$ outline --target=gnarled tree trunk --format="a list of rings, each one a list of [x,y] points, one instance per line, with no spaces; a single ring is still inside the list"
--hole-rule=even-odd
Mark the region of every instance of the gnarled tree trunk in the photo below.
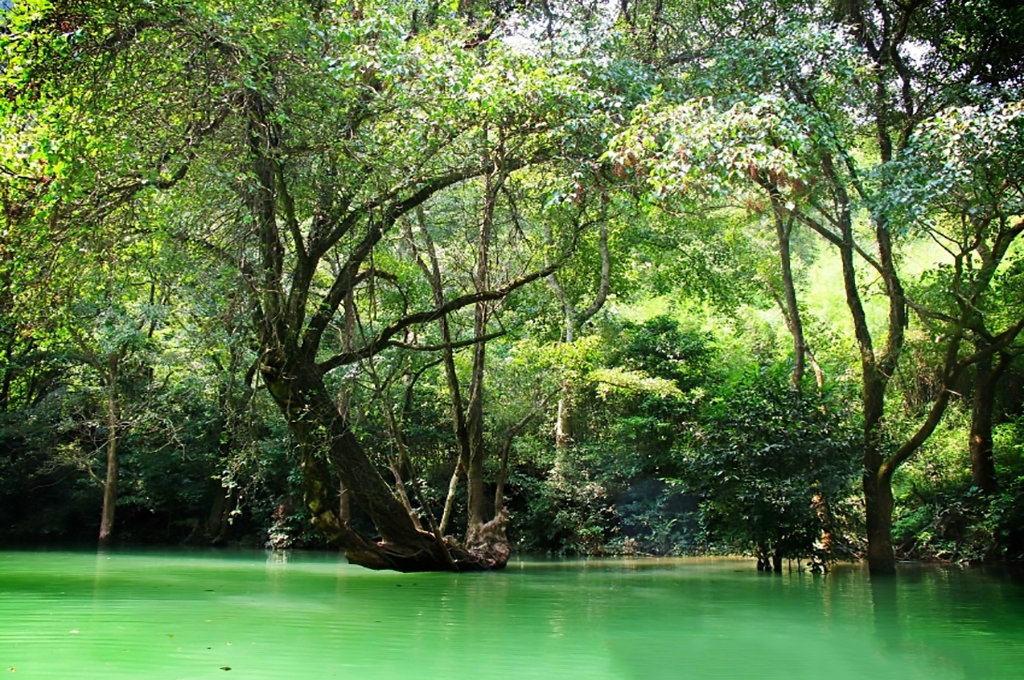
[[[279,367],[264,364],[263,377],[299,444],[301,469],[304,481],[304,500],[312,515],[314,526],[334,545],[340,548],[351,562],[370,568],[403,571],[454,570],[478,570],[497,566],[454,543],[417,528],[403,505],[396,497],[338,412],[316,366],[289,362]],[[363,536],[338,514],[337,477],[353,502],[367,514],[379,534],[373,539]]]

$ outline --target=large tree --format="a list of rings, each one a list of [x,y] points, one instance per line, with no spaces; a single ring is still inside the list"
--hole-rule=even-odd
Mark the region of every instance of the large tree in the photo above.
[[[75,3],[74,8],[25,1],[14,9],[13,57],[5,73],[8,125],[53,180],[38,220],[98,223],[121,206],[138,201],[175,201],[181,213],[162,227],[239,271],[246,283],[260,349],[259,372],[297,441],[306,502],[316,527],[358,564],[403,570],[500,567],[508,553],[481,544],[468,548],[418,528],[359,441],[325,380],[332,372],[407,342],[406,329],[434,322],[462,308],[496,300],[552,271],[539,259],[508,280],[478,279],[473,289],[415,309],[383,310],[354,345],[335,342],[332,330],[345,304],[379,281],[404,282],[376,266],[374,254],[401,231],[396,225],[429,200],[468,181],[520,172],[528,166],[596,155],[594,131],[622,102],[602,85],[603,73],[584,61],[543,60],[519,54],[494,41],[501,16],[474,6],[447,9],[432,5],[424,16],[412,2],[346,6],[296,1],[272,6],[243,2],[191,5],[176,3]],[[373,524],[374,532],[362,533],[339,514],[338,483]]]
[[[995,101],[989,104],[952,107],[923,123],[904,155],[892,165],[895,191],[885,208],[909,232],[925,236],[947,253],[947,262],[925,273],[921,299],[910,301],[934,337],[958,337],[973,350],[960,363],[973,365],[973,387],[969,448],[974,485],[986,493],[995,492],[997,485],[993,448],[993,423],[998,382],[1021,348],[1018,339],[1024,327],[1024,308],[1021,291],[1022,263],[1018,239],[1024,231],[1024,109],[1024,102]]]
[[[891,377],[899,367],[910,316],[905,277],[900,268],[901,225],[896,223],[895,208],[909,199],[898,162],[923,138],[913,136],[922,121],[978,92],[977,73],[927,43],[942,8],[881,2],[869,9],[853,1],[835,9],[831,18],[814,12],[789,12],[763,36],[721,45],[684,79],[680,91],[650,105],[619,138],[610,156],[624,172],[637,167],[658,198],[693,196],[699,201],[723,197],[771,215],[779,229],[779,254],[784,275],[788,266],[788,228],[794,222],[822,237],[838,256],[844,292],[861,365],[864,485],[869,562],[874,572],[890,572],[896,568],[891,535],[893,497],[890,480],[897,467],[917,451],[936,426],[950,397],[949,387],[966,366],[986,354],[962,356],[963,323],[943,338],[945,354],[939,373],[943,388],[915,432],[895,444],[884,418]],[[870,314],[865,279],[874,276],[886,310],[880,320]],[[787,309],[795,320],[796,302],[790,279]],[[800,332],[794,332],[796,361],[801,354]],[[925,54],[916,60],[909,55],[912,46]],[[981,63],[986,57],[977,53],[970,58]]]

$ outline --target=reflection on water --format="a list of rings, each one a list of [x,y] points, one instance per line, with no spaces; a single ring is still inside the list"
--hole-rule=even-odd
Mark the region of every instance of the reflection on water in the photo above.
[[[0,672],[14,671],[19,678],[471,678],[728,678],[841,680],[845,678],[1008,678],[1024,676],[1024,586],[1014,575],[951,568],[905,567],[896,579],[871,579],[860,566],[842,567],[825,577],[802,573],[758,574],[749,562],[729,560],[628,560],[569,562],[515,561],[503,572],[459,575],[378,573],[350,566],[334,554],[180,553],[0,553]]]

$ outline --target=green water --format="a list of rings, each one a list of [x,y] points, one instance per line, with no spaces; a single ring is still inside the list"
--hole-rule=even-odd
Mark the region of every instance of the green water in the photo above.
[[[841,568],[825,577],[796,573],[758,575],[747,561],[675,561],[520,562],[501,572],[455,575],[378,573],[350,566],[334,555],[268,555],[261,553],[126,553],[0,552],[0,673],[13,678],[275,679],[380,678],[426,679],[603,678],[871,679],[1024,678],[1024,582],[1013,576],[950,568],[906,567],[897,578],[873,582],[860,567]]]

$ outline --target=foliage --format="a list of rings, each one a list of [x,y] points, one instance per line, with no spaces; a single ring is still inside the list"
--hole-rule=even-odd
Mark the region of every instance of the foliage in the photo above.
[[[919,125],[907,148],[898,160],[884,168],[891,190],[882,196],[876,208],[905,228],[936,227],[935,220],[948,216],[967,216],[972,219],[982,219],[987,215],[1020,215],[1024,210],[1024,163],[1021,159],[1024,146],[1024,101],[1005,102],[997,100],[986,106],[971,105],[947,108]],[[954,226],[943,221],[943,227]]]
[[[966,414],[955,414],[951,422],[929,445],[929,450],[902,470],[896,481],[899,503],[894,525],[894,533],[900,553],[907,559],[935,559],[971,563],[999,560],[1019,561],[1024,558],[1024,535],[1021,531],[1021,502],[1024,491],[1024,461],[1020,418],[1000,424],[997,437],[998,467],[1001,486],[995,494],[983,494],[972,482],[962,441]]]
[[[557,555],[599,555],[606,552],[606,544],[611,539],[615,510],[607,488],[594,479],[586,467],[573,467],[541,480],[521,477],[517,481],[525,506],[518,514],[516,523],[519,548],[529,552],[538,552]]]
[[[699,425],[692,433],[684,454],[686,477],[682,480],[701,495],[701,525],[707,545],[715,550],[754,553],[759,557],[833,559],[837,556],[822,545],[823,533],[840,549],[850,510],[849,502],[857,476],[856,437],[849,416],[834,399],[819,399],[788,392],[781,375],[761,372],[721,392],[703,410]]]
[[[522,539],[522,547],[551,553],[680,554],[692,551],[695,545],[694,504],[683,488],[667,480],[679,473],[672,451],[687,414],[693,414],[694,404],[716,374],[714,344],[709,334],[684,330],[676,320],[661,315],[640,323],[616,321],[610,317],[602,320],[600,336],[591,336],[585,344],[591,346],[591,369],[581,376],[585,382],[576,386],[575,400],[579,415],[574,424],[574,444],[569,455],[558,456],[550,469],[529,479],[519,476],[512,507],[516,524],[527,529],[533,540]]]
[[[490,497],[501,479],[517,546],[557,554],[675,554],[697,548],[823,559],[859,541],[851,428],[863,423],[864,467],[895,474],[895,538],[902,555],[966,560],[1022,558],[1019,339],[1024,286],[1021,69],[1018,10],[998,1],[923,3],[692,2],[359,3],[142,0],[22,1],[0,14],[0,533],[8,540],[86,539],[94,533],[106,445],[117,444],[123,540],[270,543],[276,547],[323,544],[311,530],[310,489],[326,489],[320,506],[333,514],[344,467],[324,444],[328,421],[363,451],[387,501],[405,484],[419,520],[441,515],[464,437],[453,413],[480,394],[477,428]],[[1006,372],[995,397],[997,491],[972,490],[967,460],[968,402],[984,351]],[[786,384],[801,349],[782,343],[797,311],[822,372],[821,385]],[[356,511],[349,524],[376,541],[375,519]],[[316,379],[289,392],[297,375]]]

